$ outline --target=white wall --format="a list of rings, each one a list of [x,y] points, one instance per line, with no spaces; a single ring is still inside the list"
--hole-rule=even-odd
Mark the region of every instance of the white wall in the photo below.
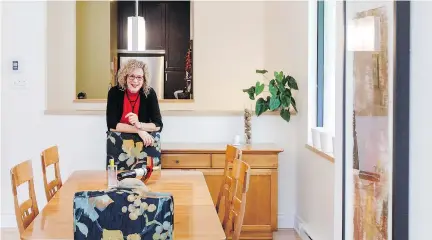
[[[316,126],[316,56],[317,52],[316,45],[316,21],[317,1],[310,0],[306,3],[309,7],[308,20],[309,31],[308,38],[304,41],[308,43],[307,47],[309,60],[308,73],[308,82],[304,82],[302,88],[309,92],[308,101],[303,107],[306,114],[300,116],[302,125],[298,130],[298,160],[296,170],[296,181],[297,185],[296,194],[296,220],[303,225],[304,230],[314,239],[327,240],[337,240],[338,235],[333,232],[339,232],[339,223],[342,219],[340,206],[335,203],[340,201],[341,185],[341,155],[336,154],[334,164],[305,148],[308,138],[310,127]],[[340,25],[334,22],[340,21],[342,12],[339,4],[334,1],[328,1],[326,5],[326,24],[325,29],[326,37],[325,53],[326,51],[325,79],[328,84],[325,85],[325,103],[335,106],[326,107],[324,122],[330,132],[335,132],[337,154],[341,151],[342,124],[339,120],[342,116],[342,106],[334,103],[341,103],[342,95],[342,72],[340,67],[342,50],[340,43],[341,38]],[[336,122],[332,123],[335,117],[330,115],[331,111],[336,112]],[[330,8],[329,4],[338,5],[338,9]],[[331,37],[332,41],[328,41]]]
[[[308,63],[307,52],[308,44],[307,40],[308,36],[307,27],[308,15],[307,17],[308,6],[307,1],[270,1],[266,3],[265,12],[266,25],[265,32],[265,68],[269,71],[272,77],[274,71],[281,71],[294,77],[298,81],[299,91],[296,98],[299,111],[298,115],[292,118],[297,124],[290,124],[291,129],[287,132],[281,134],[285,136],[283,142],[289,146],[287,149],[287,161],[280,164],[288,171],[280,171],[281,175],[285,175],[286,185],[284,189],[280,188],[284,195],[286,194],[290,196],[285,203],[279,206],[281,212],[290,216],[294,216],[296,211],[296,189],[297,185],[296,176],[298,174],[297,162],[299,150],[303,149],[306,142],[306,135],[307,121],[304,122],[300,120],[307,119],[307,95]],[[291,218],[289,226],[293,226],[295,218]]]
[[[43,188],[39,155],[42,149],[58,143],[61,156],[61,172],[63,179],[67,179],[72,172],[79,169],[103,169],[105,162],[105,118],[101,116],[44,116],[46,93],[45,85],[47,74],[46,69],[55,66],[47,63],[46,27],[46,2],[3,2],[4,14],[2,18],[2,67],[9,67],[13,59],[19,59],[22,67],[22,73],[13,73],[7,69],[2,72],[3,85],[1,94],[2,102],[1,108],[2,124],[1,181],[2,179],[1,227],[15,226],[15,220],[10,186],[9,171],[12,166],[26,159],[32,159],[35,176],[37,199],[42,210],[46,203]],[[303,150],[306,134],[297,135],[298,128],[306,131],[307,111],[306,91],[307,87],[307,77],[306,28],[302,29],[306,24],[307,9],[301,4],[294,2],[270,3],[269,8],[261,9],[269,18],[265,23],[276,24],[279,20],[271,16],[271,11],[277,11],[280,18],[287,18],[289,25],[268,26],[277,32],[268,31],[264,33],[271,35],[286,31],[286,35],[274,43],[262,41],[272,39],[264,36],[263,28],[256,29],[263,39],[247,44],[247,39],[241,38],[242,31],[229,30],[233,39],[245,39],[240,52],[217,53],[213,41],[207,46],[203,41],[201,48],[207,51],[207,57],[216,60],[196,63],[195,68],[208,69],[219,72],[226,68],[234,68],[238,71],[254,71],[265,58],[268,69],[283,68],[295,75],[299,82],[300,92],[298,96],[299,116],[293,117],[289,125],[278,116],[262,116],[252,122],[253,142],[275,142],[286,150],[280,155],[279,194],[279,227],[293,227],[295,208],[296,165],[299,148]],[[232,140],[233,135],[242,133],[243,121],[241,117],[226,116],[216,117],[171,117],[164,117],[165,127],[162,136],[163,142],[227,142]],[[248,2],[243,2],[243,10],[229,15],[231,19],[226,19],[220,24],[228,24],[248,14]],[[222,59],[229,59],[230,54],[236,56],[235,54],[260,59],[256,61],[239,61],[234,64]],[[15,78],[27,79],[28,87],[22,90],[14,89],[11,84]],[[225,28],[220,27],[207,32],[219,40],[218,35],[225,34]],[[222,16],[218,14],[209,15],[197,13],[195,8],[195,24],[200,21],[199,17]],[[200,34],[195,27],[194,32],[196,43]],[[257,50],[256,43],[265,44]],[[240,41],[226,44],[242,44]],[[264,55],[263,46],[268,53]],[[202,41],[212,38],[208,36]],[[253,12],[260,8],[254,7]],[[278,61],[286,60],[282,64]],[[222,74],[218,77],[227,77]],[[69,64],[65,62],[58,65]],[[212,8],[200,8],[209,10]]]
[[[422,240],[426,240],[430,239],[430,231],[432,224],[432,189],[431,187],[432,179],[431,143],[430,136],[432,136],[432,113],[429,108],[427,103],[430,96],[430,89],[432,89],[432,83],[430,75],[432,50],[432,35],[429,30],[432,17],[430,13],[432,10],[432,2],[428,1],[411,1],[411,49],[410,104],[410,206],[409,210],[410,216],[409,239]]]
[[[0,2],[0,55],[1,56],[2,56],[2,27],[3,9],[3,4],[4,3]],[[2,123],[2,118],[1,110],[2,86],[2,78],[1,74],[0,75],[0,135],[1,135]],[[2,144],[1,137],[0,138],[0,165],[2,162],[1,154],[2,152]],[[4,70],[3,69],[2,64],[2,60],[0,56],[0,59],[0,73]],[[0,171],[0,186],[4,186],[2,184],[2,171]],[[2,199],[0,195],[0,207],[2,204]],[[0,218],[0,226],[2,226],[2,223]]]

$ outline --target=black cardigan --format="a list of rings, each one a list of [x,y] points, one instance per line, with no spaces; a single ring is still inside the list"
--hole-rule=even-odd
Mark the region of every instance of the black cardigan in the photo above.
[[[138,118],[140,122],[149,123],[154,123],[157,127],[161,127],[159,131],[162,131],[163,124],[157,97],[156,93],[151,87],[147,98],[141,90],[140,92],[140,102],[138,114]],[[108,131],[111,129],[116,129],[117,124],[119,123],[123,112],[124,97],[125,91],[121,89],[117,86],[115,86],[110,89],[108,93],[106,113],[106,119]]]

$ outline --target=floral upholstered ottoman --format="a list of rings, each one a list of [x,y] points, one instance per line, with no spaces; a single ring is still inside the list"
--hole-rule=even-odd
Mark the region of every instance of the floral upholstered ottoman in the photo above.
[[[136,240],[173,239],[174,219],[174,200],[172,195],[167,193],[146,192],[142,189],[138,188],[131,189],[127,188],[115,188],[104,191],[84,191],[75,193],[73,202],[74,232],[74,240],[88,239],[119,240]]]

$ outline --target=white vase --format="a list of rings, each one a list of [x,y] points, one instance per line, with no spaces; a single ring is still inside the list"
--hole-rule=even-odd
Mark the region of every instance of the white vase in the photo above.
[[[320,132],[320,146],[322,151],[326,153],[332,153],[333,150],[332,137],[329,132],[323,130],[321,131]]]
[[[320,133],[322,129],[321,127],[316,127],[311,129],[312,135],[312,141],[313,147],[317,149],[321,149],[320,138]]]

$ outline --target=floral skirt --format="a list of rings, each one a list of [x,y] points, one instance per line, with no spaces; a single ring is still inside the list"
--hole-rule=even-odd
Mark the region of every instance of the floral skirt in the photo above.
[[[143,167],[147,165],[147,158],[148,156],[152,157],[153,161],[153,165],[156,167],[160,167],[161,149],[160,132],[154,132],[150,133],[155,140],[154,144],[151,146],[145,147],[142,140],[138,134],[134,133],[123,133],[117,132],[107,131],[107,144],[106,148],[107,152],[107,158],[106,167],[108,167],[110,159],[114,159],[116,165],[118,170],[130,170]]]
[[[122,240],[126,239],[133,240],[173,239],[174,221],[174,200],[172,195],[168,193],[146,192],[138,188],[133,189],[125,188],[114,188],[104,191],[84,191],[75,193],[73,201],[74,235],[74,240],[94,239],[111,240],[115,239]]]

